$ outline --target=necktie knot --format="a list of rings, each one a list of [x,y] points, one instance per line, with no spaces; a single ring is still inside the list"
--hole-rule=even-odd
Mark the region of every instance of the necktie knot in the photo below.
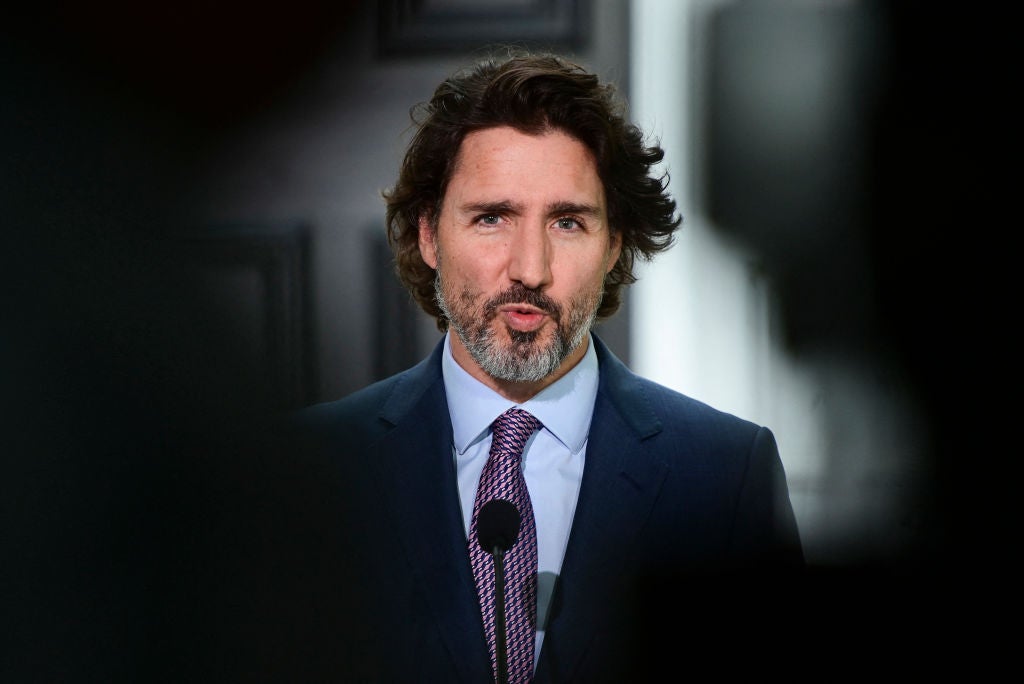
[[[517,408],[511,408],[501,415],[494,421],[492,429],[492,451],[498,450],[503,453],[519,456],[530,437],[541,425],[540,421],[534,416],[525,410]]]

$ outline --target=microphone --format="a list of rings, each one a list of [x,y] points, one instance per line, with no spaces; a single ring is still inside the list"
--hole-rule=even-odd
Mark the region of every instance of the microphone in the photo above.
[[[505,552],[514,545],[519,532],[521,521],[520,513],[514,504],[505,499],[492,499],[482,506],[478,514],[477,523],[477,539],[484,551],[493,556],[495,569],[495,624],[497,675],[497,684],[506,684],[508,680],[507,665],[507,641],[505,619],[504,580],[503,558]]]
[[[493,555],[506,551],[514,544],[518,534],[521,521],[520,513],[513,503],[504,499],[492,499],[483,505],[478,515],[477,526],[477,538],[484,551]]]

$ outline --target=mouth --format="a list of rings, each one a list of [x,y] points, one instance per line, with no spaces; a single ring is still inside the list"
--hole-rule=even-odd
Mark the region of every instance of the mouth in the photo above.
[[[541,309],[527,304],[515,303],[500,306],[497,313],[511,329],[523,332],[530,332],[539,329],[548,317],[548,313]]]

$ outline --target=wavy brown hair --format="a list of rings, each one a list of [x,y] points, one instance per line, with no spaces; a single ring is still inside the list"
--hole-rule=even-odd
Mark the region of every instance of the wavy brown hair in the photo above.
[[[434,226],[464,137],[473,131],[506,125],[532,135],[555,129],[562,131],[583,143],[592,152],[606,197],[610,230],[622,238],[622,250],[616,263],[605,279],[603,298],[597,312],[598,321],[614,314],[621,304],[621,287],[635,282],[634,263],[638,257],[649,260],[672,245],[674,232],[683,221],[676,213],[676,202],[667,194],[668,174],[654,175],[651,168],[662,160],[665,152],[656,144],[648,144],[639,128],[626,121],[625,108],[611,84],[604,84],[577,64],[553,54],[514,53],[502,59],[491,58],[452,75],[438,86],[430,100],[413,107],[410,113],[416,131],[405,154],[397,183],[383,194],[387,207],[387,237],[395,255],[396,273],[422,308],[437,319],[439,330],[447,330],[448,322],[435,301],[435,271],[422,260],[418,245],[419,217],[424,215]]]

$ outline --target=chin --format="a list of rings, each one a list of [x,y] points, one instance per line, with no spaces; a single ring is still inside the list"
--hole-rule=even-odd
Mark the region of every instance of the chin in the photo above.
[[[522,331],[516,330],[510,327],[506,327],[506,331],[509,343],[513,347],[517,347],[525,345],[535,345],[541,338],[544,328],[540,328],[530,331]]]

